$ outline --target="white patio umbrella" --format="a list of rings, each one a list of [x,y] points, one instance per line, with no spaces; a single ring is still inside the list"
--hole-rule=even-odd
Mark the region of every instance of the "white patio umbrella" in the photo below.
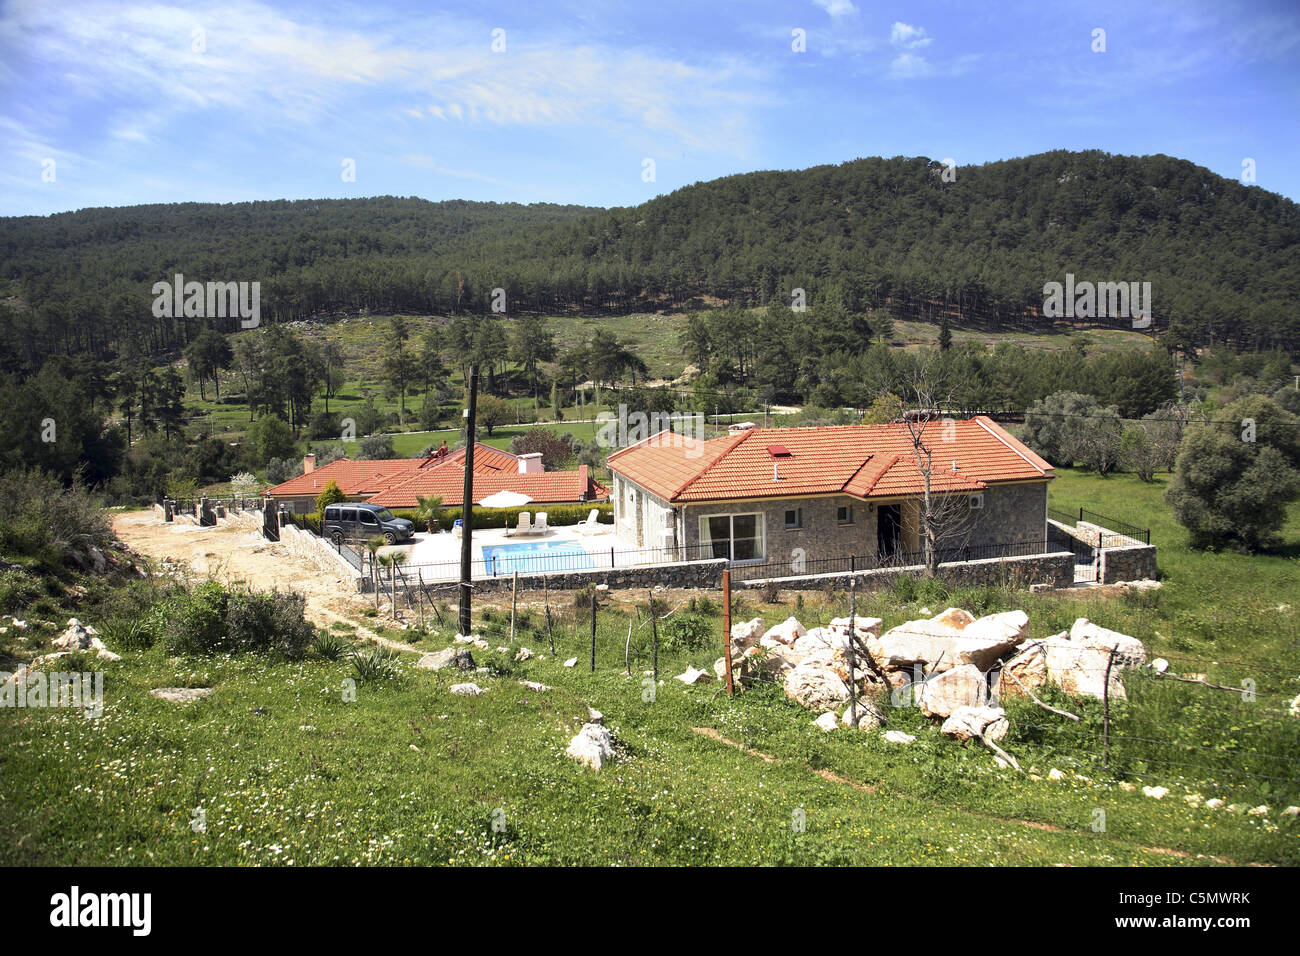
[[[481,507],[506,509],[520,507],[532,501],[531,496],[506,489],[499,491],[480,500],[479,503]]]

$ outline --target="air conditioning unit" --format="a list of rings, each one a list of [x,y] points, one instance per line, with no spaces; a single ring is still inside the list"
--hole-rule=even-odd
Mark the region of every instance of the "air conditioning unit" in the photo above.
[[[972,494],[969,499],[969,505],[971,510],[979,510],[984,508],[984,493],[978,493],[976,494]]]
[[[675,534],[674,530],[670,528],[660,530],[659,541],[659,547],[667,551],[671,551],[675,549]]]

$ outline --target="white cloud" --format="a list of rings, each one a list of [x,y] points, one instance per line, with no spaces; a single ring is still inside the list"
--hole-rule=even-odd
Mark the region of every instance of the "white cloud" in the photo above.
[[[849,0],[813,0],[814,4],[824,10],[832,17],[839,17],[853,15],[858,12],[854,4]]]
[[[932,38],[928,37],[924,28],[911,25],[901,22],[895,22],[892,27],[890,37],[890,44],[907,49],[913,49],[927,46],[932,42]]]
[[[512,40],[506,54],[491,53],[489,29],[473,22],[427,17],[396,21],[349,13],[346,19],[331,20],[328,13],[299,17],[252,0],[225,0],[192,9],[134,0],[97,6],[93,15],[73,16],[63,9],[18,0],[0,10],[0,63],[22,51],[25,78],[43,82],[48,115],[66,121],[89,103],[97,104],[114,140],[143,142],[168,132],[164,119],[212,111],[236,112],[246,127],[282,127],[286,122],[319,127],[329,119],[350,126],[385,98],[392,118],[408,123],[426,119],[500,125],[588,124],[641,143],[648,137],[677,148],[742,153],[748,148],[749,112],[763,102],[754,92],[763,78],[751,65],[733,59],[691,64],[661,53],[597,46],[577,47],[539,35]],[[204,30],[204,50],[192,49],[194,29]],[[851,8],[847,0],[825,0],[829,10]]]

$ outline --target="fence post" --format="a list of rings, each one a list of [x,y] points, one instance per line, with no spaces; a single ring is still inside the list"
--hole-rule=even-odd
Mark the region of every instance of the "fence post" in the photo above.
[[[549,575],[543,575],[544,586],[545,612],[547,632],[551,655],[554,655],[555,651],[551,616],[549,608]]]
[[[653,678],[657,687],[658,679],[658,650],[657,619],[654,604],[653,591],[648,591],[649,606],[649,610],[652,626],[653,656]]]
[[[856,665],[854,644],[856,633],[856,576],[850,575],[850,597],[848,639],[849,686],[851,703],[850,708],[850,726],[856,728],[858,720],[856,677]]]
[[[516,568],[513,573],[512,582],[512,605],[510,625],[510,644],[513,645],[515,639],[516,625],[517,594],[518,572]]]
[[[731,626],[730,575],[730,569],[724,568],[722,572],[723,602],[724,646],[725,673],[728,696],[734,698],[734,687],[731,658],[730,636]]]
[[[610,547],[611,570],[615,568],[615,551],[613,546]]]
[[[1112,647],[1109,654],[1104,678],[1103,695],[1103,767],[1109,767],[1109,718],[1110,714],[1109,703],[1109,682],[1116,648]]]
[[[590,671],[594,672],[596,664],[596,633],[597,599],[594,590],[591,595],[591,633],[590,656]]]

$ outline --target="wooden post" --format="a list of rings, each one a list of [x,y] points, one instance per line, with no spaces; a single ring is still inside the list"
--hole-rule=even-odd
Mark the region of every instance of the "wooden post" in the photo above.
[[[594,672],[596,664],[596,637],[597,615],[597,600],[595,592],[591,594],[590,608],[591,606],[591,632],[590,655],[590,671]]]
[[[731,640],[730,636],[731,626],[730,573],[729,569],[722,569],[723,602],[724,644],[724,655],[726,684],[729,697],[734,697],[734,686],[731,659]]]
[[[513,645],[515,639],[516,627],[517,595],[518,571],[516,568],[513,573],[512,582],[512,605],[510,625],[510,644]]]
[[[849,716],[851,727],[857,727],[858,715],[856,677],[856,661],[854,644],[856,639],[856,576],[851,574],[850,579],[850,593],[848,643],[849,686],[851,703]]]
[[[461,635],[469,635],[472,629],[471,613],[472,575],[472,543],[473,465],[475,438],[477,394],[479,373],[478,364],[471,364],[470,371],[466,412],[466,440],[463,475],[462,512],[462,530],[458,611],[458,623]]]
[[[545,610],[547,634],[550,647],[551,654],[554,655],[555,651],[552,626],[552,621],[549,606],[549,576],[543,576],[544,586]]]
[[[1107,666],[1105,672],[1103,691],[1103,766],[1109,767],[1109,689],[1110,677],[1116,648],[1112,647],[1108,656]]]
[[[625,668],[627,676],[631,677],[630,660],[630,643],[633,627],[633,621],[629,619],[628,631],[625,643]]]
[[[657,619],[655,611],[653,593],[648,591],[649,605],[649,610],[652,626],[653,654],[653,678],[657,686],[658,681],[658,650]]]

